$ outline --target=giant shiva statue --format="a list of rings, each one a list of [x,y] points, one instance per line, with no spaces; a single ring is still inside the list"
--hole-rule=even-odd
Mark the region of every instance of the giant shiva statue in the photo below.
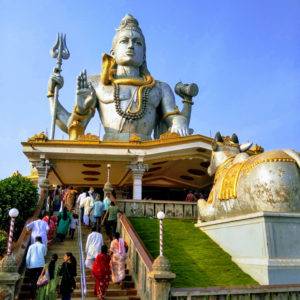
[[[222,218],[231,217],[257,212],[265,211],[278,212],[300,212],[300,158],[297,152],[291,149],[267,151],[262,153],[252,153],[248,151],[252,144],[250,143],[240,145],[238,138],[234,133],[231,137],[224,137],[218,132],[215,137],[212,144],[212,153],[210,165],[208,168],[208,174],[214,177],[214,183],[207,201],[201,199],[198,202],[198,215],[199,221],[209,221]]]
[[[55,88],[63,87],[63,79],[60,74],[54,72],[50,78],[48,86],[48,97],[50,101],[51,111],[55,113],[55,123],[65,132],[69,134],[70,139],[76,139],[83,134],[86,127],[97,109],[105,131],[104,140],[115,140],[128,141],[133,136],[138,139],[143,140],[152,139],[152,135],[157,138],[166,131],[174,132],[182,136],[189,135],[192,131],[189,127],[192,99],[198,92],[197,84],[176,84],[175,92],[183,98],[184,107],[181,112],[177,109],[173,92],[168,84],[154,79],[147,68],[146,59],[146,48],[145,39],[137,20],[130,15],[125,15],[113,39],[110,55],[106,54],[103,55],[101,75],[87,76],[86,71],[81,72],[77,79],[76,103],[73,111],[69,113],[54,96]]]

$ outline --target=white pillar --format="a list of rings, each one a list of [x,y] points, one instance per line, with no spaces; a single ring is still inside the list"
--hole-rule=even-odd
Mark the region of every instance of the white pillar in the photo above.
[[[33,166],[37,169],[38,175],[38,182],[39,194],[40,194],[42,189],[48,189],[49,187],[48,174],[51,166],[50,162],[43,157],[41,155],[41,159],[39,161],[35,161],[33,164]]]
[[[149,166],[141,162],[136,162],[138,163],[133,163],[129,165],[129,167],[132,171],[133,181],[133,199],[136,200],[141,200],[142,198],[142,178],[145,171],[146,171],[148,167]]]
[[[133,173],[133,199],[136,200],[141,200],[142,198],[142,178],[143,174],[141,174]]]

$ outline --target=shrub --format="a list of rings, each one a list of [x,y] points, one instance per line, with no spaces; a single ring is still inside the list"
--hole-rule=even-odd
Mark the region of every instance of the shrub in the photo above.
[[[4,255],[6,251],[8,239],[8,234],[4,230],[0,230],[0,257]]]
[[[17,238],[21,232],[27,219],[32,216],[37,204],[38,200],[38,196],[37,187],[28,179],[18,174],[7,178],[0,181],[0,229],[5,230],[7,233],[9,229],[10,218],[8,213],[11,208],[17,208],[19,211],[19,215],[16,219],[14,237]]]

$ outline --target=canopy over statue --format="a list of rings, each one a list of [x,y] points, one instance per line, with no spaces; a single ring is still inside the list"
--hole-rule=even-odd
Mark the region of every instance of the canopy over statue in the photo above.
[[[100,75],[88,76],[84,69],[77,78],[76,104],[72,112],[68,112],[55,97],[55,90],[63,87],[63,79],[60,74],[54,71],[49,81],[48,90],[52,114],[55,118],[55,123],[65,132],[69,134],[70,139],[76,139],[83,134],[87,125],[97,109],[105,131],[104,140],[119,140],[128,141],[132,136],[141,140],[151,140],[154,133],[154,138],[158,138],[163,133],[170,131],[185,137],[193,132],[189,127],[192,103],[192,97],[197,95],[198,89],[196,84],[186,84],[178,83],[175,89],[176,93],[182,97],[184,106],[181,113],[176,105],[174,94],[168,84],[154,79],[147,68],[146,59],[146,48],[145,39],[138,22],[132,15],[125,15],[113,39],[110,55],[104,54],[102,58],[102,71]]]

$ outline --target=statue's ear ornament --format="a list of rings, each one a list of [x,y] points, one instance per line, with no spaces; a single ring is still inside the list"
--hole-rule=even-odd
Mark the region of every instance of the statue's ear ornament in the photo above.
[[[223,140],[223,139],[220,132],[218,131],[215,136],[214,140],[217,142],[221,142],[222,144]]]
[[[253,143],[251,142],[246,143],[242,144],[239,146],[240,152],[244,152],[248,151],[251,147]]]
[[[231,139],[233,143],[238,144],[239,144],[239,140],[237,135],[234,133],[233,132]]]

